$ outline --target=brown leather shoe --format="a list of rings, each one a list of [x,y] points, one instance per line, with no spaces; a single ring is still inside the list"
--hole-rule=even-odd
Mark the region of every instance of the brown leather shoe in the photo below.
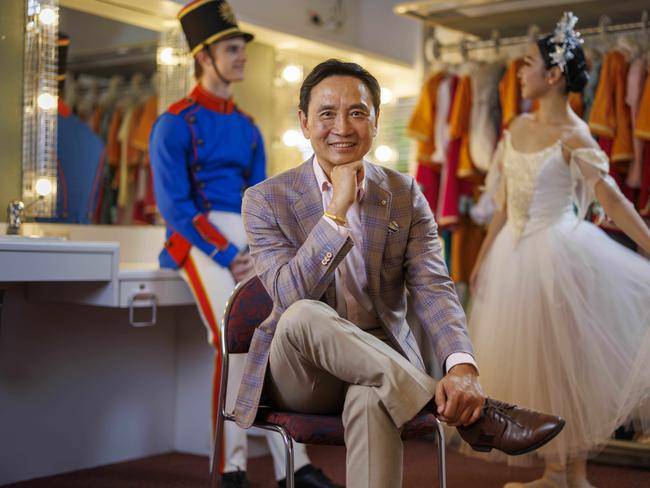
[[[509,455],[521,455],[537,449],[553,439],[564,427],[565,421],[560,417],[537,412],[499,401],[487,398],[485,403],[481,419],[467,427],[458,427],[459,434],[474,450],[486,452],[497,449]]]

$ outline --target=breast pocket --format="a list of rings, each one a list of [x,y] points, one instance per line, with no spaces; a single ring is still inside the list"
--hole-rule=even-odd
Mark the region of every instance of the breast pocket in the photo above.
[[[386,239],[384,250],[384,266],[390,268],[398,266],[402,266],[404,259],[408,237],[405,230],[400,229],[393,232],[388,232]]]

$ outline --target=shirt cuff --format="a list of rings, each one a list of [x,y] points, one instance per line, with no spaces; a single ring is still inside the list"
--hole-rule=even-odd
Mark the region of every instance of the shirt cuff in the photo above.
[[[474,366],[478,373],[478,366],[473,356],[467,353],[459,353],[453,353],[448,356],[445,362],[445,373],[449,372],[453,367],[459,364],[469,364]]]
[[[350,230],[346,227],[338,224],[332,219],[324,215],[324,219],[343,237],[347,238],[350,234]]]

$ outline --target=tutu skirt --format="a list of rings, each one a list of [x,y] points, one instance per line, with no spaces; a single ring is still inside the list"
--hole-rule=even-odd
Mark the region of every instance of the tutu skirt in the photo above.
[[[469,323],[484,390],[488,396],[564,417],[567,425],[557,438],[531,455],[506,458],[511,465],[527,465],[542,456],[550,461],[582,456],[604,444],[616,428],[630,419],[640,422],[640,428],[647,428],[650,412],[650,262],[616,243],[597,227],[568,213],[553,223],[516,241],[511,226],[506,224],[495,240],[486,258],[478,280]]]

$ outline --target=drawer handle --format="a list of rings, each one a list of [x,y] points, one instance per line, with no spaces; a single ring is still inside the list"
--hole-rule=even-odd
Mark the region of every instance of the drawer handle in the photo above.
[[[154,293],[146,292],[141,292],[131,295],[128,300],[129,318],[129,322],[132,327],[143,327],[155,325],[157,320],[157,312],[158,298]],[[146,306],[151,306],[151,317],[150,321],[135,321],[135,308],[142,308]]]

